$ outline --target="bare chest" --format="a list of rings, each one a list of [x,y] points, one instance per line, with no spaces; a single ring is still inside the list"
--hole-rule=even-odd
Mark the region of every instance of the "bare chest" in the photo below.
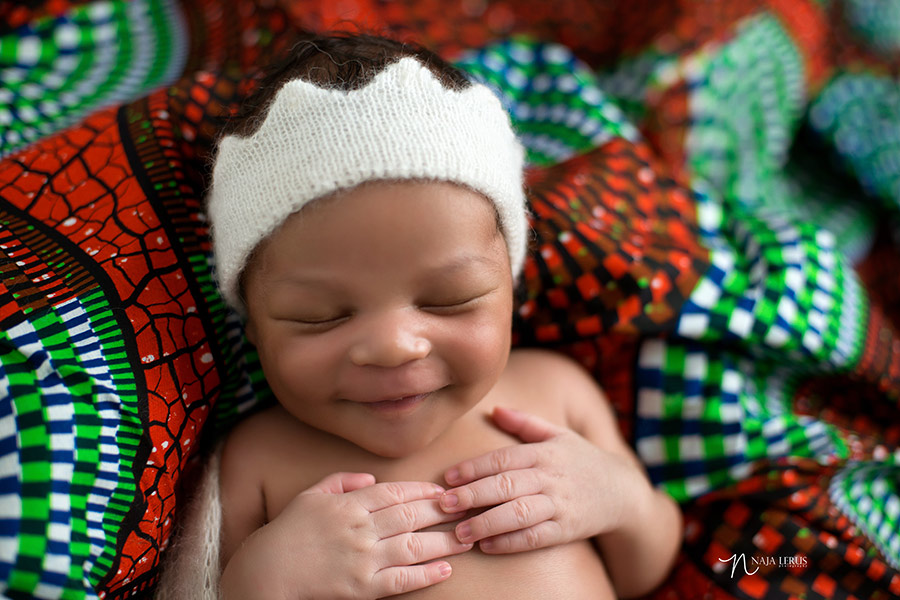
[[[397,458],[387,458],[374,455],[342,439],[319,432],[313,432],[314,439],[285,439],[279,441],[280,451],[275,453],[271,462],[263,467],[263,485],[267,520],[274,519],[295,496],[330,474],[341,471],[372,473],[378,482],[395,481],[428,481],[446,486],[443,475],[448,468],[461,461],[479,456],[493,450],[521,442],[492,425],[486,413],[482,412],[468,414],[428,447],[412,456]]]
[[[267,518],[271,521],[298,494],[326,476],[339,470],[372,473],[378,481],[431,481],[444,486],[443,474],[449,467],[463,460],[476,457],[496,449],[521,442],[494,427],[484,412],[467,415],[452,429],[426,449],[410,457],[391,459],[375,456],[345,441],[323,434],[315,440],[315,457],[309,454],[309,444],[286,441],[284,449],[265,469],[264,482]],[[447,558],[453,569],[453,576],[446,582],[397,597],[419,600],[451,600],[468,597],[503,597],[509,600],[555,599],[566,600],[603,600],[615,597],[601,559],[588,540],[550,548],[509,555],[485,555],[476,548],[469,552]],[[446,523],[430,529],[451,529],[456,523]],[[541,415],[551,420],[560,421],[559,416]]]
[[[274,519],[296,495],[330,474],[340,471],[373,473],[377,481],[429,481],[444,485],[443,473],[450,467],[464,460],[482,455],[496,449],[522,442],[496,428],[489,419],[490,407],[480,407],[459,420],[452,428],[426,448],[412,456],[391,459],[373,455],[344,440],[319,432],[307,432],[303,441],[287,436],[277,442],[279,447],[263,470],[263,483],[267,520]],[[467,597],[502,597],[512,600],[529,600],[536,598],[575,600],[593,600],[613,598],[612,588],[600,558],[588,540],[550,548],[509,555],[484,555],[476,548],[469,552],[447,558],[453,569],[453,576],[446,582],[401,596],[413,600],[451,600]],[[562,414],[549,408],[541,417],[563,425]],[[431,529],[451,529],[456,523],[445,523]]]

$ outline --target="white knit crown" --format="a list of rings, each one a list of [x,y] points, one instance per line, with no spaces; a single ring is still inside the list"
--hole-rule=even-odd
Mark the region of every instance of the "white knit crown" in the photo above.
[[[427,67],[414,58],[405,57],[381,70],[365,87],[351,91],[322,88],[300,79],[287,82],[277,93],[259,130],[247,137],[225,136],[219,143],[209,200],[209,209],[220,290],[228,303],[242,313],[244,309],[239,292],[239,277],[252,250],[292,214],[314,199],[373,180],[422,179],[460,183],[481,193],[494,203],[507,246],[514,278],[518,276],[525,259],[528,232],[523,185],[524,152],[497,97],[484,85],[475,84],[460,91],[446,89]]]

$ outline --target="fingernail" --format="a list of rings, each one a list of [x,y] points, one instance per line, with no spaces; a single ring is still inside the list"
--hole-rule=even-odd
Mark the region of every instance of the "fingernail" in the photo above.
[[[490,550],[494,545],[494,544],[493,540],[489,539],[485,539],[480,542],[480,548],[483,550]]]
[[[456,527],[456,531],[457,537],[460,541],[464,541],[471,537],[471,526],[467,523],[462,523]]]
[[[447,482],[452,484],[457,481],[458,481],[460,477],[459,470],[455,468],[453,468],[446,473],[445,478]]]
[[[442,577],[447,577],[451,574],[452,570],[451,565],[448,563],[444,563],[439,567],[439,571]]]
[[[445,490],[444,488],[436,484],[434,486],[434,494],[438,496],[444,494]]]
[[[454,507],[458,505],[459,501],[458,497],[454,494],[448,493],[444,493],[441,498],[440,502],[442,506],[449,509]]]

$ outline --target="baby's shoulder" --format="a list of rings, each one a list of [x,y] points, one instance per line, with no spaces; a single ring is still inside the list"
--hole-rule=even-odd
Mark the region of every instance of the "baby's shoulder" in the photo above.
[[[277,405],[263,408],[242,418],[228,433],[226,439],[226,445],[240,446],[249,445],[255,445],[256,441],[266,439],[280,429],[279,420],[277,416],[281,408]]]
[[[586,373],[585,368],[568,356],[559,352],[538,348],[515,348],[510,353],[507,368],[522,371],[521,376],[526,372],[534,372],[538,378],[572,376],[572,371]]]
[[[289,418],[279,404],[261,410],[244,418],[232,428],[225,439],[222,455],[222,469],[232,468],[242,471],[260,471],[260,465],[268,464],[272,456],[277,456],[288,450],[287,446],[302,445],[307,438],[302,431],[306,426],[293,418]]]
[[[593,378],[586,368],[571,358],[561,353],[537,348],[523,348],[512,350],[504,375],[518,387],[524,390],[533,390],[556,395],[570,395],[572,391],[591,392],[599,389]]]
[[[512,350],[503,378],[506,388],[516,400],[514,407],[539,414],[545,411],[548,405],[560,407],[564,412],[566,421],[570,423],[579,421],[585,411],[591,412],[600,404],[605,404],[606,400],[601,389],[587,369],[571,358],[561,353],[548,350],[527,348]]]

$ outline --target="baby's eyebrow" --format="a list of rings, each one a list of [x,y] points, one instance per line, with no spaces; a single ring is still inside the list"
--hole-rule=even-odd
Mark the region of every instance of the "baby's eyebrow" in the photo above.
[[[465,253],[457,256],[430,269],[432,274],[445,275],[467,270],[477,266],[485,267],[493,271],[499,271],[506,268],[505,264],[501,265],[494,260],[480,253]]]
[[[456,255],[445,261],[441,262],[436,261],[434,265],[425,267],[420,276],[425,279],[433,279],[456,275],[465,275],[467,271],[471,271],[478,268],[483,268],[494,274],[499,274],[509,267],[505,262],[501,263],[483,254],[475,252],[467,252]],[[272,280],[269,284],[271,288],[284,287],[298,287],[322,289],[333,292],[349,291],[349,287],[326,273],[295,273],[282,276]]]
[[[309,287],[337,289],[343,289],[340,282],[326,275],[322,276],[295,274],[291,274],[275,279],[269,283],[273,286]]]

